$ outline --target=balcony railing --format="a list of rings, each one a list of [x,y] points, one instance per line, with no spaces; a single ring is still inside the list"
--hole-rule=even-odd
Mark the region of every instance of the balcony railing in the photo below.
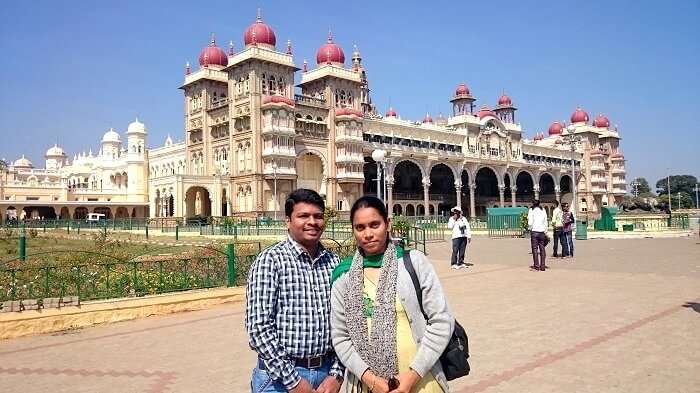
[[[303,95],[295,94],[294,99],[296,103],[304,104],[321,107],[326,107],[326,100],[324,99]]]
[[[220,108],[228,105],[229,101],[227,97],[226,99],[219,100],[211,103],[210,104],[207,110],[212,110]]]

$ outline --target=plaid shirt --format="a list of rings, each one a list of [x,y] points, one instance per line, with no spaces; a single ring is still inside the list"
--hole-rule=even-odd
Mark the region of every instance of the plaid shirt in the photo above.
[[[305,358],[323,355],[333,350],[330,335],[331,300],[331,290],[330,285],[332,272],[339,262],[339,257],[320,246],[318,256],[313,260],[306,250],[290,237],[284,241],[280,242],[264,250],[256,259],[250,269],[246,294],[246,327],[249,337],[250,346],[264,363],[271,377],[282,382],[289,389],[295,387],[300,380],[293,358]],[[343,376],[344,368],[336,357],[329,373],[334,376]]]

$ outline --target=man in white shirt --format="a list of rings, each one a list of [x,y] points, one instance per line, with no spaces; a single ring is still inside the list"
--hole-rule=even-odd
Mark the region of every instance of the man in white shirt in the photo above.
[[[554,200],[555,208],[552,213],[552,225],[554,230],[553,237],[553,257],[563,257],[565,249],[564,244],[565,240],[563,232],[563,211],[559,204],[559,201]],[[558,246],[560,243],[562,246],[562,254],[558,254]]]
[[[533,265],[531,268],[537,271],[545,271],[546,247],[548,241],[546,233],[548,229],[548,220],[546,211],[540,206],[540,201],[536,199],[528,212],[528,226],[531,232],[531,242]]]
[[[467,267],[464,262],[466,247],[471,238],[470,226],[468,220],[462,216],[461,208],[455,207],[451,209],[452,215],[448,222],[448,228],[452,230],[452,252],[451,265],[452,269],[458,269]]]

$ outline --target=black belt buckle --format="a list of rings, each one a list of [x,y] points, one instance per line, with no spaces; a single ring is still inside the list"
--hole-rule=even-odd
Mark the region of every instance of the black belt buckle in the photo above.
[[[305,359],[304,359],[306,364],[306,368],[312,369],[319,368],[322,366],[323,362],[323,356],[316,356],[318,357],[313,357]]]

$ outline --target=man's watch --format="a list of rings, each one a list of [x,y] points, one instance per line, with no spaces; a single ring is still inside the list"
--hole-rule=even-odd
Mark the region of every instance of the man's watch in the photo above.
[[[336,373],[332,374],[329,374],[334,377],[338,383],[342,385],[344,378],[342,374],[340,373]]]

